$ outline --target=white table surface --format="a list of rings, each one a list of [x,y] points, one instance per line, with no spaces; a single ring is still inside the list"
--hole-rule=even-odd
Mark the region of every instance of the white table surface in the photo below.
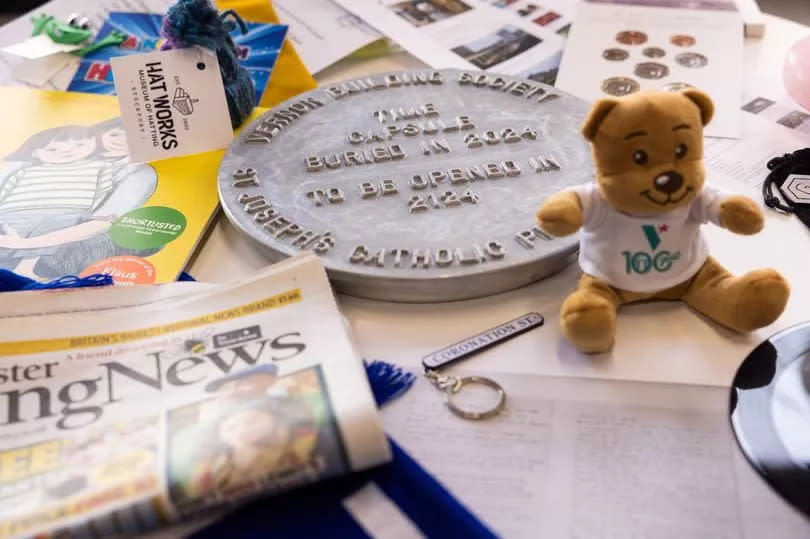
[[[574,287],[581,272],[576,263],[550,278],[510,292],[481,299],[439,304],[399,304],[339,296],[340,305],[352,325],[362,357],[385,359],[405,367],[421,370],[421,358],[429,352],[530,311],[538,311],[546,317],[546,325],[486,351],[465,362],[465,368],[482,371],[612,378],[728,386],[739,362],[762,339],[783,328],[810,319],[810,287],[804,282],[810,271],[810,233],[797,219],[768,212],[765,230],[756,237],[741,237],[707,226],[712,253],[733,271],[741,272],[768,264],[783,273],[794,286],[787,310],[775,324],[752,335],[738,336],[710,323],[678,303],[661,303],[624,307],[619,318],[617,344],[610,353],[590,357],[577,352],[559,336],[557,318],[560,305]],[[199,281],[217,282],[246,276],[270,263],[228,221],[220,212],[187,270]],[[809,28],[766,14],[767,28],[765,38],[745,41],[745,74],[780,80],[784,54],[792,43],[810,32]],[[426,67],[419,61],[404,52],[371,59],[346,59],[319,73],[316,79],[323,84],[369,73]],[[196,520],[148,536],[152,539],[180,537],[204,524]]]
[[[755,237],[737,236],[713,226],[706,226],[712,254],[735,273],[769,265],[784,274],[793,287],[785,313],[772,325],[748,336],[732,334],[698,315],[679,302],[646,304],[622,308],[619,316],[616,344],[611,352],[591,357],[578,352],[559,335],[557,316],[562,301],[573,289],[581,272],[575,263],[552,277],[510,292],[479,299],[439,304],[399,304],[339,296],[341,307],[352,324],[362,357],[384,359],[405,367],[419,368],[423,355],[532,310],[546,317],[546,325],[484,352],[465,363],[465,368],[484,371],[596,377],[728,386],[740,361],[757,343],[773,333],[810,318],[810,286],[806,283],[810,270],[810,233],[797,219],[768,211],[765,230]],[[217,282],[243,276],[269,263],[220,213],[188,270],[197,280]],[[797,40],[810,32],[809,28],[768,15],[765,38],[745,40],[745,75],[757,75],[781,81],[781,70],[786,50]],[[316,78],[323,84],[369,73],[425,67],[422,63],[404,52],[371,59],[346,59],[323,71]]]

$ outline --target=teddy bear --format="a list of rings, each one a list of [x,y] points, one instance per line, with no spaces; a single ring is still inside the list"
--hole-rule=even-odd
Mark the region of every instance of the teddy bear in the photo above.
[[[703,128],[712,118],[714,107],[709,95],[690,87],[680,92],[641,92],[618,98],[605,98],[595,102],[582,127],[583,136],[590,142],[596,173],[596,182],[571,188],[552,195],[541,204],[536,215],[539,226],[552,236],[565,236],[580,231],[579,262],[583,273],[576,290],[565,299],[560,312],[561,332],[582,352],[593,353],[607,351],[614,343],[617,311],[622,304],[651,300],[681,300],[701,314],[734,331],[747,332],[770,324],[780,316],[789,296],[789,284],[774,269],[760,269],[735,277],[710,255],[700,225],[710,222],[739,234],[752,235],[763,229],[764,217],[757,204],[746,196],[728,195],[704,183]]]

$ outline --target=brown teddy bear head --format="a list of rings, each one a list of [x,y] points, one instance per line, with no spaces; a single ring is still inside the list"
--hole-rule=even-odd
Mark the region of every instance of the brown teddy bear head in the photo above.
[[[701,91],[690,88],[678,93],[668,92],[640,92],[618,99],[606,98],[595,102],[582,128],[585,138],[591,141],[598,185],[603,196],[614,208],[627,213],[640,214],[663,213],[688,204],[695,199],[703,186],[705,174],[703,163],[703,128],[713,116],[713,105],[711,99]]]

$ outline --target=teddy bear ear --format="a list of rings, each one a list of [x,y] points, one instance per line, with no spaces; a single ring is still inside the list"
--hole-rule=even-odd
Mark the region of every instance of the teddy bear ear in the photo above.
[[[593,141],[596,135],[599,126],[607,115],[618,103],[617,99],[607,98],[601,98],[592,107],[586,119],[581,128],[583,136],[589,141]]]
[[[688,88],[681,91],[680,93],[688,98],[700,108],[702,124],[705,126],[713,118],[714,106],[712,100],[707,94],[695,88]]]

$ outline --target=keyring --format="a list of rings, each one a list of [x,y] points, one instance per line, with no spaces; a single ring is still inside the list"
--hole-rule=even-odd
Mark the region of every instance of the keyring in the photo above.
[[[452,376],[444,376],[433,370],[427,370],[425,374],[433,384],[444,391],[444,403],[454,414],[464,419],[477,420],[487,419],[493,417],[499,413],[505,408],[506,400],[506,394],[503,388],[495,381],[485,377],[477,376],[470,376],[459,378]],[[472,384],[477,384],[486,386],[492,389],[496,392],[498,399],[492,408],[483,412],[466,410],[458,406],[453,400],[453,396],[460,392],[463,387]]]
[[[486,377],[474,376],[469,376],[458,379],[458,383],[452,388],[448,387],[445,391],[445,396],[444,401],[446,406],[456,415],[465,419],[478,420],[486,419],[495,416],[504,409],[506,401],[506,395],[504,389],[496,382]],[[482,412],[464,410],[453,402],[453,396],[459,393],[464,386],[471,384],[477,384],[486,386],[496,391],[498,399],[494,406],[490,409]]]

